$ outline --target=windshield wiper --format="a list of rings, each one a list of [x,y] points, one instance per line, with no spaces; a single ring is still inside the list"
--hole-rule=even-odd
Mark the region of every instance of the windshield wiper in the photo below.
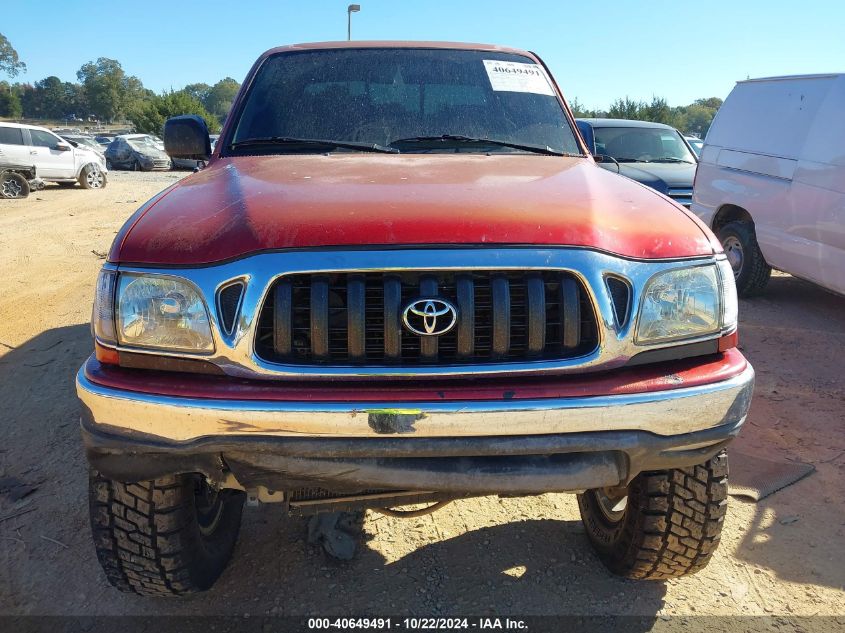
[[[437,136],[419,136],[397,139],[390,142],[389,146],[400,145],[405,145],[417,143],[428,143],[451,142],[506,147],[535,153],[558,156],[583,157],[582,154],[569,153],[557,151],[547,146],[540,146],[528,145],[493,139],[464,136],[466,135],[444,134]]]
[[[398,149],[381,145],[375,143],[331,140],[327,139],[313,139],[276,136],[247,139],[235,142],[230,145],[230,149],[236,149],[255,146],[298,146],[319,147],[325,149],[332,149],[341,148],[368,152],[391,153],[399,153]]]
[[[695,164],[693,162],[673,157],[663,157],[659,158],[651,159],[650,163],[651,162],[655,162],[678,163]]]

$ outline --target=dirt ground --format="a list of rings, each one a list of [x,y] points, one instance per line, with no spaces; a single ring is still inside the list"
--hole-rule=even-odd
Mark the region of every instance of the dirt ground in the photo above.
[[[408,614],[635,614],[663,618],[673,615],[845,615],[845,339],[845,299],[783,274],[775,276],[765,297],[741,302],[741,346],[757,370],[757,386],[750,417],[735,447],[747,453],[813,462],[818,472],[758,504],[731,499],[721,546],[709,567],[694,577],[662,583],[624,581],[608,574],[591,552],[579,520],[575,496],[554,494],[522,499],[480,498],[453,503],[434,515],[404,521],[367,512],[357,558],[345,564],[331,561],[305,542],[306,520],[284,518],[276,505],[248,508],[233,562],[210,593],[189,599],[158,601],[121,594],[108,586],[95,558],[88,527],[86,467],[78,430],[78,409],[72,378],[91,349],[89,321],[95,276],[118,228],[140,203],[183,174],[114,173],[105,191],[64,190],[52,186],[21,201],[0,201],[0,477],[13,477],[36,489],[16,502],[12,494],[0,495],[0,614],[291,614],[295,615]]]

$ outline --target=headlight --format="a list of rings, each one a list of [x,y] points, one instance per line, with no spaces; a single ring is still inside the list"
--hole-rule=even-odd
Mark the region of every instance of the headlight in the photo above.
[[[207,308],[197,290],[185,280],[164,276],[148,276],[133,274],[120,274],[117,303],[117,337],[121,344],[147,348],[193,352],[210,352],[214,350]]]
[[[637,344],[645,344],[697,337],[717,333],[721,330],[723,313],[722,286],[715,264],[690,268],[672,270],[653,276],[644,289],[639,316],[636,339]]]

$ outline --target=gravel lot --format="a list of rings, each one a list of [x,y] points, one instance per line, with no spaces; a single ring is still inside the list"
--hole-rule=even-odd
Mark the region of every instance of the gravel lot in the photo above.
[[[758,383],[750,418],[735,446],[748,454],[812,462],[818,472],[758,504],[731,499],[722,545],[710,566],[697,576],[665,583],[629,582],[609,575],[592,555],[580,523],[574,496],[554,494],[522,499],[483,498],[456,502],[434,515],[404,521],[366,513],[360,550],[351,563],[332,562],[305,542],[306,521],[284,518],[276,505],[247,508],[235,559],[211,593],[190,599],[158,601],[120,594],[108,586],[95,558],[88,527],[86,467],[77,428],[78,408],[73,386],[74,373],[92,349],[88,326],[95,275],[117,229],[142,201],[185,174],[115,172],[104,191],[65,190],[52,186],[21,201],[0,201],[0,476],[13,477],[36,490],[16,502],[9,493],[0,494],[0,614],[229,614],[475,614],[804,615],[845,615],[845,386],[845,299],[783,274],[775,276],[765,297],[741,303],[741,346],[757,370]]]

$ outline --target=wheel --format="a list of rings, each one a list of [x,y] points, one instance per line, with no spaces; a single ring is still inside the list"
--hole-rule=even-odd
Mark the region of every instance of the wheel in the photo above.
[[[627,578],[660,580],[692,574],[704,568],[718,545],[727,505],[727,483],[728,467],[727,454],[723,451],[703,464],[691,467],[640,473],[626,488],[590,490],[578,496],[579,510],[590,542],[605,566],[614,573]]]
[[[106,168],[108,171],[112,171],[113,169],[113,165],[110,159],[106,159]]]
[[[0,178],[0,198],[9,199],[15,199],[26,198],[30,192],[30,187],[28,182],[25,177],[20,174],[13,172],[4,172]]]
[[[212,489],[201,476],[188,474],[176,475],[135,483],[123,483],[105,478],[93,471],[90,476],[89,505],[93,537],[98,559],[110,583],[119,590],[150,596],[163,596],[189,594],[209,589],[220,575],[230,559],[238,535],[245,495],[242,491]]]
[[[718,236],[734,271],[738,295],[742,297],[753,296],[760,293],[768,283],[771,273],[771,267],[767,264],[759,247],[753,225],[747,222],[739,221],[734,221],[725,225],[718,230]]]
[[[97,189],[104,188],[107,182],[106,175],[97,165],[89,164],[84,167],[81,172],[79,178],[79,183],[83,189]]]
[[[131,165],[131,171],[142,171],[142,168],[138,160],[134,160]]]

